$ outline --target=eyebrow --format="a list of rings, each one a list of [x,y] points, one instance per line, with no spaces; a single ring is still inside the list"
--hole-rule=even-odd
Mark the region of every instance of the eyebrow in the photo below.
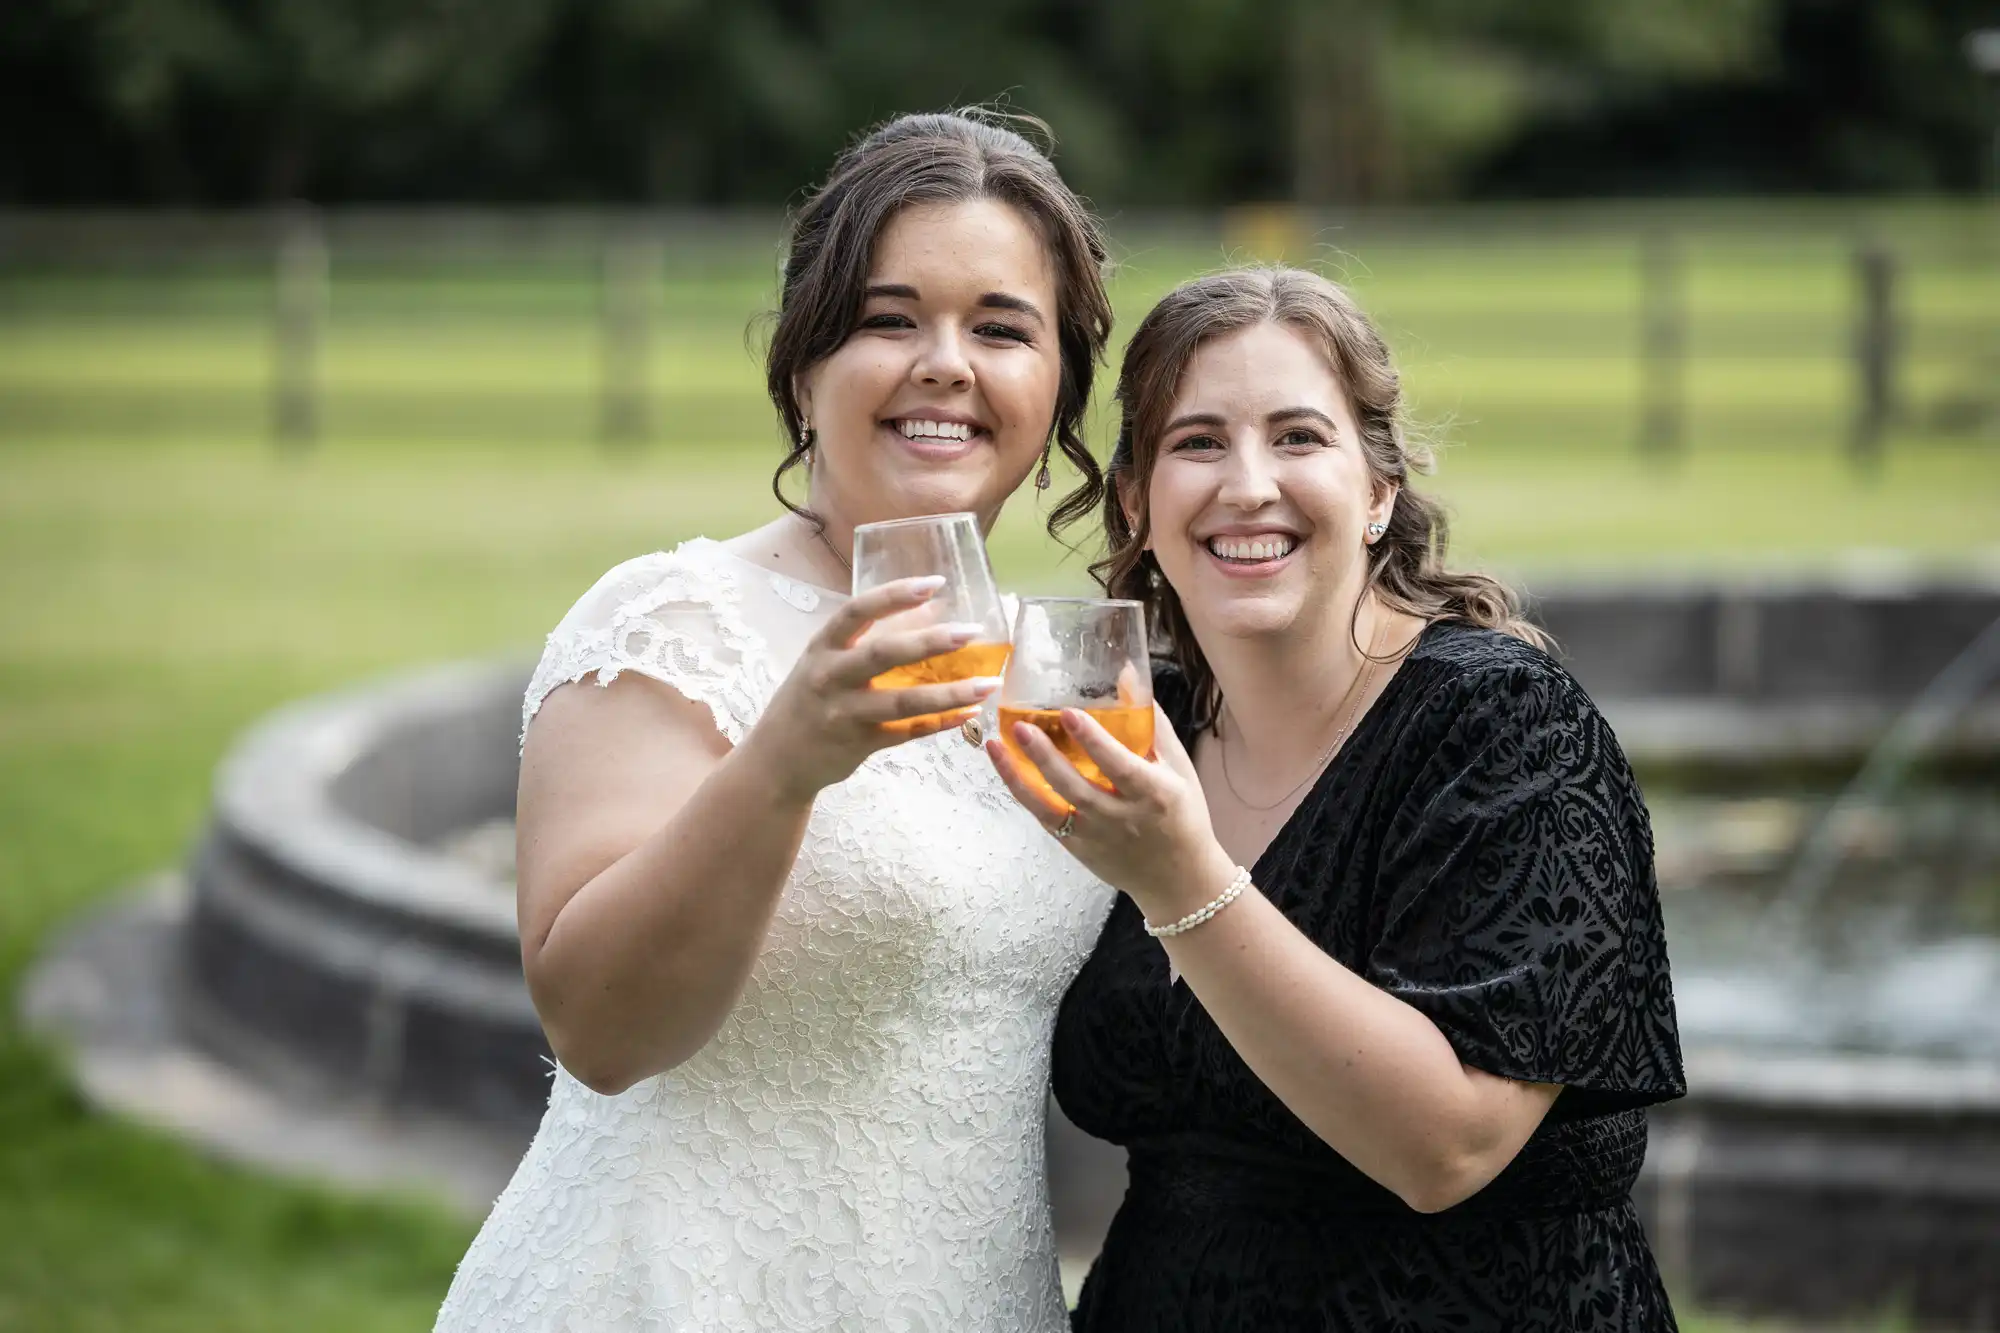
[[[1272,412],[1266,418],[1267,424],[1275,425],[1283,421],[1302,417],[1318,422],[1331,433],[1337,435],[1339,431],[1338,424],[1327,414],[1315,408],[1304,406],[1292,406]]]
[[[978,302],[981,307],[1009,310],[1028,316],[1038,323],[1046,323],[1042,313],[1036,305],[1024,298],[1000,291],[989,291],[981,295]]]
[[[1338,434],[1338,424],[1329,416],[1320,410],[1306,406],[1291,406],[1267,414],[1266,422],[1270,425],[1301,417],[1317,421],[1331,433]],[[1228,424],[1223,416],[1212,413],[1190,413],[1174,419],[1163,428],[1165,433],[1192,426],[1222,428]]]
[[[1039,307],[1027,299],[1000,291],[989,291],[978,297],[977,304],[983,308],[1002,309],[1024,314],[1039,323],[1046,324],[1046,319]],[[921,301],[921,294],[914,286],[898,283],[870,284],[864,291],[864,298],[883,298]]]

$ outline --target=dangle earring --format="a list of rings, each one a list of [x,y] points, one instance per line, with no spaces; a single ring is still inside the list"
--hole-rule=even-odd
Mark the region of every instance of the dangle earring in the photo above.
[[[1386,523],[1372,522],[1366,526],[1368,544],[1372,544],[1382,536],[1386,530]]]
[[[1050,447],[1046,445],[1035,483],[1037,491],[1045,491],[1051,486],[1050,463]]]
[[[814,447],[815,439],[815,433],[808,420],[802,420],[797,439],[798,449],[807,459],[810,465],[810,456]]]

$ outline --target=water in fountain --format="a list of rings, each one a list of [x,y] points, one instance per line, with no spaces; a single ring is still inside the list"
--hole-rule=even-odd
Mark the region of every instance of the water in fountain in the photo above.
[[[1691,1044],[1886,1051],[2000,1063],[2000,800],[1975,785],[1927,786],[1912,779],[2000,674],[2000,620],[1996,620],[1952,661],[1898,717],[1845,788],[1811,820],[1801,820],[1798,803],[1766,803],[1771,822],[1806,826],[1785,872],[1749,884],[1701,883],[1666,894],[1683,1030]]]

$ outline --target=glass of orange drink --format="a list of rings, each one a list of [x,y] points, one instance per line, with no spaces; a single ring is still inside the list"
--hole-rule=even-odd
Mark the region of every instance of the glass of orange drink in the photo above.
[[[1014,651],[1000,691],[999,722],[1002,742],[1024,768],[1030,782],[1057,805],[1066,805],[1023,752],[1014,734],[1014,724],[1024,722],[1043,732],[1086,779],[1109,791],[1113,784],[1061,723],[1061,709],[1074,708],[1087,713],[1133,753],[1149,758],[1153,755],[1154,714],[1149,655],[1142,606],[1138,601],[1071,598],[1023,598],[1013,630]]]
[[[896,689],[1002,675],[1010,655],[1007,619],[976,518],[972,513],[949,513],[859,525],[854,530],[852,591],[857,594],[898,579],[942,575],[946,583],[924,604],[880,621],[869,631],[913,629],[942,624],[979,625],[982,633],[960,648],[887,670],[870,682],[877,689]],[[907,719],[887,725],[893,730],[907,730],[923,719]]]

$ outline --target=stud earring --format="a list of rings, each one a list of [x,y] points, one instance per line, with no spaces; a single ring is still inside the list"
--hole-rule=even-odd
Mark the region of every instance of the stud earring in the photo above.
[[[1045,491],[1051,486],[1050,461],[1050,449],[1046,446],[1035,484],[1037,491]]]
[[[1372,542],[1380,538],[1386,530],[1386,524],[1379,522],[1371,522],[1366,529],[1369,541]]]

